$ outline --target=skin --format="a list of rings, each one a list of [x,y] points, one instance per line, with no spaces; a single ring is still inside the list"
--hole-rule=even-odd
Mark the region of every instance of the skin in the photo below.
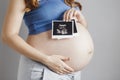
[[[25,6],[24,0],[10,0],[9,6],[6,14],[3,26],[1,35],[2,39],[2,41],[18,52],[25,56],[26,56],[32,59],[42,63],[46,65],[55,72],[59,74],[64,74],[69,73],[74,71],[74,69],[69,66],[64,62],[66,62],[70,60],[70,57],[65,56],[61,55],[49,55],[45,54],[41,51],[35,48],[30,45],[20,37],[19,33],[21,26],[23,18],[25,11],[24,12]],[[64,16],[63,20],[66,21],[70,21],[71,19],[71,18],[75,17],[76,19],[82,26],[87,27],[87,24],[85,19],[81,12],[78,10],[76,10],[72,8],[72,9],[67,10],[64,14]]]

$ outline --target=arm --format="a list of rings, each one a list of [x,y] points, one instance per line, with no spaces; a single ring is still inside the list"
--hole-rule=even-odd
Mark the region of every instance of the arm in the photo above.
[[[44,63],[46,59],[46,55],[42,53],[36,49],[32,47],[28,44],[19,36],[19,32],[23,17],[23,16],[25,12],[24,11],[25,7],[24,0],[10,0],[9,9],[8,7],[7,13],[5,17],[5,18],[1,35],[2,37],[3,42],[5,43],[16,50],[17,51],[24,55],[33,59],[37,61],[42,62]]]

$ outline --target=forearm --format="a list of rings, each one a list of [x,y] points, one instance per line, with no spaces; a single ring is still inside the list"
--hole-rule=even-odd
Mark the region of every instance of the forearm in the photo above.
[[[39,62],[45,63],[47,58],[47,56],[48,55],[44,54],[38,50],[31,46],[27,43],[18,35],[11,35],[13,36],[6,37],[4,38],[4,42],[11,47],[23,55],[24,55],[30,58]]]

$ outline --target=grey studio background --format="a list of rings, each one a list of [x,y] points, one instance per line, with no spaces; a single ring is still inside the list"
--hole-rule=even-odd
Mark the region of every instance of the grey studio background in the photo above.
[[[91,61],[87,67],[85,68],[84,69],[82,73],[82,80],[120,80],[120,57],[120,16],[120,0],[80,0],[83,6],[83,13],[86,18],[88,22],[89,31],[91,34],[92,35],[95,47],[95,52],[93,57]],[[12,49],[6,45],[2,43],[1,38],[0,40],[0,80],[17,80],[17,72],[19,61],[20,54]],[[4,16],[8,5],[8,1],[10,0],[0,0],[0,29],[1,31]],[[27,28],[23,22],[21,29],[20,34],[20,36],[24,39],[26,39],[27,35]]]

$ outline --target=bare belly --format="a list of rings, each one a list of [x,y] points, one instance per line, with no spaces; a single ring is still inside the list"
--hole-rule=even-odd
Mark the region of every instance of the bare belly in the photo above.
[[[52,55],[54,54],[66,56],[70,57],[70,61],[67,61],[66,64],[68,64],[70,66],[76,71],[83,69],[89,62],[91,60],[94,50],[93,42],[91,37],[89,33],[86,28],[85,28],[78,23],[77,22],[78,33],[79,31],[79,36],[72,38],[66,39],[54,40],[56,39],[51,39],[51,30],[35,35],[29,35],[26,41],[26,42],[32,46],[45,54]]]

